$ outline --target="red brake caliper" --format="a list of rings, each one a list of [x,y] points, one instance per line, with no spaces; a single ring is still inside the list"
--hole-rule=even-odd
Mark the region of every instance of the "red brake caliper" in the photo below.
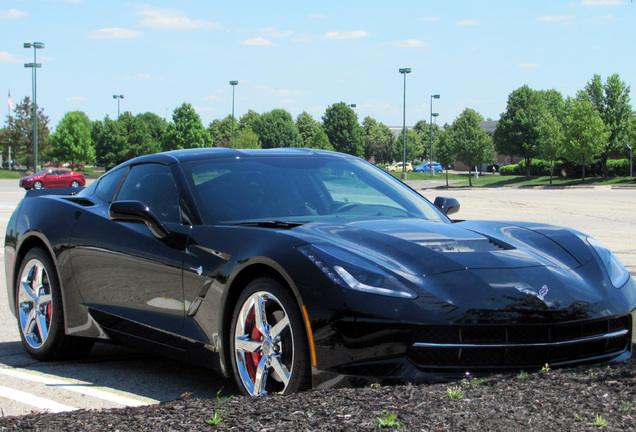
[[[262,357],[262,353],[246,353],[246,364],[250,378],[251,378],[254,383],[256,379],[256,371],[259,363]],[[256,341],[262,341],[262,334],[257,328],[255,324],[255,308],[253,307],[250,312],[246,324],[246,330],[252,329],[250,333],[251,340]]]

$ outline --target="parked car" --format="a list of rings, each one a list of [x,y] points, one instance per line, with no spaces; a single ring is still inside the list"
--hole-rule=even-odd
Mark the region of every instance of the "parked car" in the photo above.
[[[396,162],[386,167],[385,170],[388,172],[403,172],[403,162]],[[407,162],[406,165],[406,172],[412,172],[413,168],[411,163]]]
[[[135,158],[111,170],[78,193],[69,189],[28,191],[7,224],[4,253],[9,303],[25,350],[37,360],[66,359],[87,355],[95,340],[126,344],[206,365],[236,380],[239,390],[247,395],[286,394],[310,388],[363,382],[435,380],[465,376],[465,372],[514,371],[630,358],[636,315],[636,283],[615,256],[599,242],[575,230],[536,223],[452,220],[448,216],[460,210],[457,200],[439,196],[433,204],[411,188],[362,159],[338,153],[304,149],[241,150],[210,148],[175,151]]]
[[[86,183],[84,175],[68,169],[49,169],[41,171],[33,175],[23,177],[19,182],[19,186],[27,189],[37,189],[63,187],[80,187],[85,186]]]
[[[414,168],[415,173],[416,172],[422,172],[426,173],[430,172],[430,162],[426,162],[419,165]],[[433,169],[435,173],[438,173],[443,171],[441,164],[437,162],[433,162]]]

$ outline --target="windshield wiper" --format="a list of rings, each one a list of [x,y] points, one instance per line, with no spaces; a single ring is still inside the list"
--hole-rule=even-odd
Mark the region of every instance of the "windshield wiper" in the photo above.
[[[235,225],[246,226],[251,226],[267,228],[290,229],[303,225],[303,223],[297,222],[289,222],[274,220],[264,220],[262,221],[250,221],[238,223]]]

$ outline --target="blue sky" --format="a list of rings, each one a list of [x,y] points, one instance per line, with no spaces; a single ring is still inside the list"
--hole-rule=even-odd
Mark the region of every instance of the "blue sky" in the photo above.
[[[204,0],[159,1],[111,0],[0,0],[0,89],[6,95],[9,89],[14,103],[32,94],[31,70],[23,65],[33,61],[33,49],[23,49],[24,42],[44,42],[45,49],[37,51],[37,85],[38,103],[55,127],[66,112],[80,110],[94,120],[117,117],[115,94],[124,94],[120,109],[135,114],[150,111],[170,120],[173,110],[185,102],[191,103],[205,124],[231,114],[232,92],[229,80],[239,80],[235,95],[235,113],[238,118],[250,109],[263,113],[279,107],[288,110],[294,118],[305,110],[319,120],[328,106],[337,102],[355,103],[360,122],[367,115],[390,126],[402,125],[403,77],[397,69],[411,67],[406,84],[406,125],[424,119],[429,122],[431,94],[442,95],[432,103],[439,124],[450,123],[468,106],[486,118],[499,119],[510,93],[525,84],[534,89],[556,89],[565,96],[573,96],[597,73],[604,79],[616,72],[629,86],[636,82],[636,57],[633,50],[636,5],[629,0],[444,0],[363,0],[282,1]],[[5,102],[2,118],[8,113]]]

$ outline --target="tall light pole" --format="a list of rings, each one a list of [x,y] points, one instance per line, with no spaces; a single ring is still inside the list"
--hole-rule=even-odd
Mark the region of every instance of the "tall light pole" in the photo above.
[[[405,118],[406,96],[406,75],[411,73],[411,68],[400,68],[399,73],[404,75],[404,85],[403,108],[403,171],[401,177],[404,181],[407,177],[406,168],[406,135]]]
[[[229,81],[229,83],[232,87],[232,94],[233,92],[232,101],[232,139],[234,136],[234,111],[235,91],[235,86],[238,85],[238,80],[233,80]]]
[[[124,98],[124,95],[113,95],[113,98],[116,99],[117,99],[118,110],[118,114],[117,118],[119,119],[120,113],[120,100]]]
[[[431,95],[430,112],[431,113],[430,120],[430,162],[429,169],[433,176],[435,175],[435,171],[433,168],[433,127],[432,129],[433,123],[433,112],[432,107],[433,99],[439,99],[441,95],[437,94],[433,94],[435,95]],[[435,116],[439,115],[437,112]]]
[[[23,64],[27,68],[32,68],[32,85],[33,101],[32,108],[33,130],[33,140],[34,162],[33,166],[34,168],[34,173],[38,171],[37,167],[38,165],[38,156],[37,133],[37,114],[36,71],[37,68],[41,67],[41,64],[37,63],[36,56],[37,49],[45,49],[45,44],[41,42],[34,42],[32,43],[24,43],[24,48],[34,48],[34,62]]]

